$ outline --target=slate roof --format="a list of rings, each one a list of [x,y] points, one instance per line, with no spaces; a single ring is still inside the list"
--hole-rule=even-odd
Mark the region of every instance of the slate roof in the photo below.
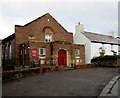
[[[118,45],[119,44],[120,46],[120,41],[118,42],[119,41],[115,38],[111,36],[107,35],[100,34],[96,33],[88,32],[85,31],[83,34],[92,42],[100,43],[109,44],[113,44]]]
[[[3,44],[15,38],[15,33],[2,40],[2,44]]]

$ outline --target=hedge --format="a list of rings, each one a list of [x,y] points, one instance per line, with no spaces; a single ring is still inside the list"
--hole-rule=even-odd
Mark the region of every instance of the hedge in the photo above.
[[[118,66],[116,67],[120,67],[120,55],[104,55],[106,56],[101,56],[93,58],[91,61],[91,63],[95,64],[97,66],[106,66],[109,67],[107,66],[111,67],[110,66],[114,67]]]
[[[120,55],[106,55],[104,56],[95,57],[90,61],[93,62],[98,60],[109,59],[115,59],[120,58]]]

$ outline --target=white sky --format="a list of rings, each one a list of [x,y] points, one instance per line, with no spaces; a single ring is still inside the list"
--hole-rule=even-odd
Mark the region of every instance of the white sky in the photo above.
[[[29,1],[21,0],[1,0],[0,3],[0,39],[2,39],[14,33],[15,32],[14,29],[15,24],[20,25],[24,25],[41,16],[47,13],[50,13],[65,29],[69,32],[75,32],[75,25],[79,22],[80,22],[85,25],[84,26],[85,30],[88,31],[105,34],[109,34],[110,31],[118,32],[118,0],[89,0],[89,3],[88,0],[64,0],[27,0]]]

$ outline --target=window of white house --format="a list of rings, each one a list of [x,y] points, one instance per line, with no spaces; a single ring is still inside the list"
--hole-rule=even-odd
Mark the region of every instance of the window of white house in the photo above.
[[[102,49],[104,49],[104,44],[102,44]]]
[[[45,56],[45,48],[44,47],[40,47],[39,52],[40,57],[41,56]]]
[[[111,43],[111,50],[113,50],[113,45]]]
[[[77,48],[75,50],[75,55],[80,55],[80,50],[81,49]]]
[[[45,41],[47,42],[51,42],[52,40],[52,34],[45,34]]]

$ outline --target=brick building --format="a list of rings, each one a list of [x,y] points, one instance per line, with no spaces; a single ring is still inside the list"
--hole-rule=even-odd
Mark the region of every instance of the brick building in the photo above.
[[[16,65],[17,66],[30,66],[51,65],[59,65],[57,66],[63,65],[66,67],[72,67],[73,64],[83,64],[85,60],[85,52],[84,45],[77,45],[73,44],[73,34],[64,29],[49,13],[46,14],[38,18],[23,26],[17,25],[15,25],[15,33],[6,38],[2,41],[3,57],[3,68],[6,69],[14,69]]]

